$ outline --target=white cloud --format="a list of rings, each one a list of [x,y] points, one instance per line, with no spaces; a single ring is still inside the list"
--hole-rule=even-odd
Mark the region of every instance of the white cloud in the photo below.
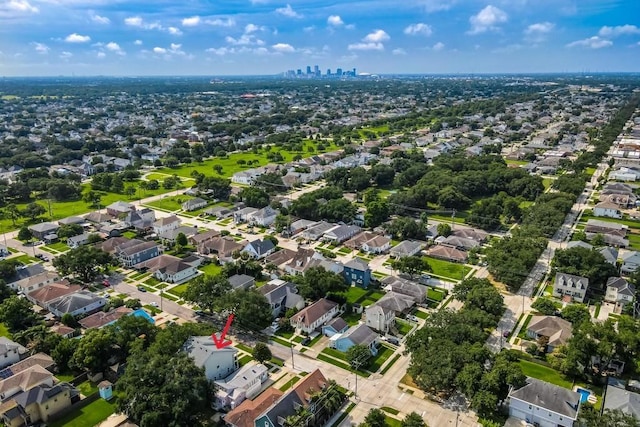
[[[143,22],[142,18],[138,16],[133,16],[135,17],[131,17],[125,18],[124,23],[129,26],[139,27],[143,27]]]
[[[153,50],[154,53],[161,54],[165,54],[167,53],[167,49],[160,47],[154,47]]]
[[[328,17],[327,22],[330,25],[336,27],[344,25],[344,22],[339,15],[332,15]]]
[[[205,20],[205,23],[214,26],[227,27],[231,27],[235,26],[236,22],[233,18],[228,18],[224,19],[220,18],[214,18],[216,19]]]
[[[429,36],[433,33],[431,26],[428,25],[423,23],[419,23],[415,24],[412,24],[407,27],[404,29],[404,33],[408,35],[420,35]]]
[[[572,42],[566,45],[570,48],[575,47],[585,47],[593,49],[598,49],[608,47],[614,44],[609,40],[601,38],[598,36],[594,36],[589,38]]]
[[[437,42],[432,46],[432,50],[438,52],[438,51],[442,51],[445,47],[445,44],[441,42]]]
[[[183,34],[181,30],[179,28],[170,26],[167,30],[170,34],[174,35],[178,35],[178,36]]]
[[[8,0],[10,1],[5,1],[0,4],[0,17],[7,18],[11,18],[26,14],[38,13],[39,11],[38,7],[32,5],[26,0]]]
[[[90,11],[89,14],[91,20],[95,23],[103,25],[107,25],[111,22],[109,18],[95,14],[93,11]]]
[[[237,39],[230,36],[227,36],[225,39],[226,42],[233,45],[264,45],[264,41],[258,39],[253,35],[248,34],[244,34],[239,38]]]
[[[105,53],[101,51],[102,52],[98,52],[96,56],[97,56],[97,58],[101,59],[106,57],[106,54]]]
[[[384,45],[381,43],[376,43],[370,42],[368,43],[363,43],[349,44],[348,46],[348,50],[376,50],[380,51],[384,50]]]
[[[285,43],[277,43],[272,46],[272,49],[277,52],[284,53],[290,53],[295,51],[295,49],[292,45]]]
[[[33,45],[36,52],[40,54],[47,54],[50,50],[50,48],[46,45],[42,43],[34,42],[31,44]]]
[[[125,53],[119,45],[118,43],[114,42],[110,42],[105,45],[105,48],[110,51],[114,52],[120,55],[125,55]]]
[[[233,48],[221,47],[219,48],[209,48],[205,50],[206,52],[215,54],[221,56],[223,56],[229,53],[234,53],[235,49]]]
[[[389,40],[391,38],[390,37],[384,30],[378,29],[371,33],[366,36],[363,40],[363,41],[377,43]]]
[[[83,43],[88,42],[91,40],[90,36],[84,36],[76,33],[72,33],[65,38],[65,41],[69,43]]]
[[[259,30],[263,30],[264,28],[254,24],[250,23],[246,25],[244,30],[246,35],[247,34],[248,34],[259,31]]]
[[[471,27],[468,33],[471,34],[479,34],[487,31],[500,29],[496,25],[507,22],[508,16],[504,11],[492,5],[488,5],[477,14],[470,17],[469,20]]]
[[[187,27],[191,27],[199,25],[202,19],[198,16],[193,16],[191,17],[182,19],[182,26]]]
[[[313,32],[314,31],[316,27],[312,25],[313,26],[308,26],[303,28],[303,31],[307,33]]]
[[[407,53],[404,49],[400,48],[397,48],[392,51],[392,54],[397,55],[406,55]]]
[[[608,26],[604,26],[599,30],[598,35],[602,37],[615,37],[625,35],[631,35],[640,34],[640,28],[634,25],[625,25],[612,27]]]
[[[72,53],[67,51],[64,51],[60,54],[60,58],[63,59],[67,59],[72,57],[73,55]]]
[[[452,8],[457,2],[456,0],[419,0],[417,3],[421,6],[428,12],[434,12],[448,10]]]
[[[290,4],[287,4],[286,7],[278,8],[276,9],[276,13],[280,14],[287,17],[296,18],[301,18],[304,16],[294,11]]]
[[[180,51],[182,44],[178,44],[172,43],[170,45],[170,49],[175,52],[178,51]]]
[[[139,40],[135,40],[134,42],[134,46],[135,45],[139,46],[143,44],[143,42],[142,41],[138,39]]]
[[[541,23],[530,24],[523,32],[528,35],[534,35],[545,34],[551,32],[555,26],[553,23],[547,22],[539,22]]]

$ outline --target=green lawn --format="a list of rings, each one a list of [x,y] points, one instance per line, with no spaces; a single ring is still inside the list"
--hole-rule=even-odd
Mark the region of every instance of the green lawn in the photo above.
[[[267,149],[260,149],[257,155],[252,152],[242,152],[232,153],[224,158],[212,158],[199,163],[193,163],[184,165],[174,168],[162,168],[157,170],[158,173],[190,178],[193,171],[197,171],[208,176],[218,176],[230,178],[234,173],[241,171],[254,168],[271,163],[267,158]],[[308,147],[317,147],[317,143],[307,140],[303,142],[305,150],[298,152],[294,152],[280,149],[276,147],[269,147],[271,151],[280,153],[283,157],[283,161],[278,163],[284,163],[292,161],[294,156],[299,154],[304,158],[319,153],[336,150],[338,148],[335,144],[323,141],[326,150],[309,152]],[[213,165],[218,165],[222,166],[222,173],[219,174],[213,170]],[[237,163],[241,160],[247,162],[252,161],[251,165]]]
[[[87,380],[77,385],[78,390],[85,396],[89,396],[97,392],[98,392],[98,386],[94,384]]]
[[[240,358],[239,359],[238,361],[241,367],[245,365],[252,360],[253,360],[253,357],[249,355],[245,355]]]
[[[272,336],[270,339],[275,342],[287,347],[292,347],[292,344],[289,342],[281,338],[276,336]]]
[[[385,367],[380,373],[382,375],[384,375],[395,363],[401,356],[401,354],[396,354],[393,358]]]
[[[530,162],[518,160],[506,160],[506,164],[509,165],[516,165],[520,166],[528,164]]]
[[[46,247],[58,252],[64,252],[69,250],[70,249],[67,245],[66,243],[60,242],[56,242],[51,244],[46,246]]]
[[[100,398],[85,407],[71,413],[57,421],[48,423],[49,427],[85,427],[94,426],[105,420],[107,418],[115,412],[115,404],[104,400]]]
[[[440,290],[434,289],[430,287],[427,291],[427,298],[439,302],[443,300],[445,298],[446,294],[445,292]]]
[[[521,328],[519,333],[518,336],[520,339],[525,340],[529,339],[526,334],[527,328],[530,321],[533,316],[532,314],[529,314],[525,320],[525,322]]]
[[[400,427],[402,426],[402,422],[401,421],[391,417],[387,416],[385,416],[385,421],[386,427]]]
[[[388,358],[392,356],[393,350],[381,344],[379,347],[378,353],[371,361],[368,368],[371,372],[377,372]]]
[[[182,296],[186,291],[188,287],[188,283],[183,283],[172,288],[167,291],[175,295],[182,297]]]
[[[183,203],[194,198],[192,196],[182,195],[176,196],[167,196],[162,198],[162,199],[150,202],[147,205],[163,210],[171,212],[183,209],[182,208],[182,203]]]
[[[222,270],[222,266],[221,265],[217,265],[214,263],[209,263],[209,264],[198,267],[200,268],[198,269],[208,275],[219,275]]]
[[[9,338],[10,340],[12,336],[7,327],[4,323],[0,323],[0,336]]]
[[[545,189],[546,190],[551,187],[555,180],[550,178],[543,178],[542,182]]]
[[[19,262],[26,265],[39,262],[39,260],[38,259],[33,257],[26,254],[24,254],[19,256],[11,258],[11,259]]]
[[[293,377],[282,386],[278,389],[283,392],[284,392],[291,388],[294,385],[300,380],[300,377],[296,376],[294,377]]]
[[[407,322],[402,321],[398,319],[396,319],[396,326],[398,330],[398,331],[402,336],[406,336],[411,330],[413,327],[413,325]]]
[[[520,360],[519,362],[523,372],[527,376],[548,382],[568,389],[572,389],[572,382],[566,379],[558,372],[551,368],[532,362],[524,360]]]
[[[446,261],[426,256],[422,258],[425,259],[432,268],[432,273],[435,275],[455,280],[462,280],[471,270],[471,268],[462,264]]]
[[[369,291],[365,289],[355,286],[351,286],[353,287],[350,287],[346,294],[347,302],[351,304],[355,303],[364,298]]]
[[[429,317],[429,313],[420,310],[416,310],[413,314],[414,315],[420,319],[426,319]]]

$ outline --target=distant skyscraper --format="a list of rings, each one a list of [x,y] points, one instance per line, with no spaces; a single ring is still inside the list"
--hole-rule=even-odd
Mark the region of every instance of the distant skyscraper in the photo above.
[[[311,66],[307,66],[306,69],[306,74],[308,75],[312,74],[311,70]]]
[[[343,72],[342,68],[337,68],[336,73],[336,75],[340,77],[341,75],[342,77]]]
[[[357,75],[356,70],[356,68],[353,68],[353,76],[355,77]]]
[[[327,76],[331,76],[331,69],[329,69],[331,68],[327,69],[327,73],[326,74]]]
[[[314,68],[314,73],[316,76],[320,76],[321,75],[320,70],[318,65],[315,65]]]
[[[302,71],[301,69],[297,69],[297,74],[298,76],[302,75]]]

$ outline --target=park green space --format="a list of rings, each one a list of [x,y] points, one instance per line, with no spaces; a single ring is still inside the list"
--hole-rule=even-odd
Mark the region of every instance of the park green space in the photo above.
[[[115,412],[115,404],[99,398],[95,401],[80,409],[72,412],[57,421],[48,423],[49,426],[54,427],[81,427],[94,426],[105,420],[107,418]]]
[[[152,201],[146,204],[146,205],[166,211],[172,212],[182,209],[182,203],[183,203],[194,198],[195,197],[184,195],[178,195],[174,196],[166,196],[160,199]]]
[[[194,170],[208,176],[214,175],[228,178],[237,172],[262,166],[271,163],[267,158],[268,149],[259,149],[257,154],[252,151],[231,153],[223,158],[211,158],[198,163],[193,163],[181,165],[175,168],[162,168],[157,170],[158,173],[183,177],[190,178]],[[323,141],[326,149],[319,151],[315,142],[308,140],[304,140],[304,150],[296,152],[287,150],[272,146],[269,150],[273,152],[278,152],[283,156],[283,161],[277,163],[284,163],[292,161],[295,156],[299,154],[304,158],[318,153],[322,153],[336,150],[339,148],[333,142]],[[222,172],[219,174],[212,169],[216,165],[222,166]],[[251,165],[237,163],[241,160],[247,162],[252,161]],[[309,147],[313,147],[313,151],[309,151]]]

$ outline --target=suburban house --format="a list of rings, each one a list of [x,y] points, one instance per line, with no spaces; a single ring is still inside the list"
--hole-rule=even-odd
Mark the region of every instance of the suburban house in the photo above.
[[[444,245],[456,248],[457,249],[465,251],[476,248],[480,246],[479,242],[473,239],[451,235],[443,239],[440,236],[436,241]]]
[[[59,383],[54,385],[45,384],[37,385],[14,395],[0,405],[0,418],[7,427],[14,427],[28,425],[34,425],[40,422],[47,422],[55,415],[69,407],[74,403],[80,400],[79,391],[71,385],[67,383]]]
[[[53,374],[38,364],[30,367],[5,379],[0,379],[0,401],[4,402],[13,396],[31,389],[39,385],[46,385],[50,387],[54,386],[54,378]]]
[[[215,237],[200,244],[197,249],[199,253],[204,255],[211,254],[216,255],[219,261],[226,262],[232,259],[232,254],[236,251],[241,251],[246,245],[246,241],[241,242],[237,242],[230,236],[218,236],[220,237]]]
[[[617,263],[618,255],[619,252],[617,248],[608,246],[606,246],[599,249],[598,250],[599,253],[602,254],[606,261],[616,267],[617,267]]]
[[[331,337],[329,341],[330,347],[342,352],[346,352],[350,348],[356,345],[362,345],[368,348],[372,355],[377,355],[378,351],[379,335],[365,324],[351,326],[346,332],[336,334]]]
[[[252,215],[258,211],[258,209],[257,208],[249,207],[245,207],[233,213],[234,223],[238,224],[239,223],[243,223],[248,222],[251,216]]]
[[[388,237],[377,235],[369,240],[365,242],[361,245],[361,249],[365,252],[372,254],[380,254],[385,252],[389,250],[391,246],[391,241]]]
[[[361,228],[355,225],[336,225],[322,234],[322,239],[326,241],[337,243],[341,243],[347,240],[355,235],[361,231]]]
[[[0,368],[4,368],[19,362],[22,356],[27,353],[27,349],[21,345],[12,341],[6,337],[0,337]]]
[[[55,272],[45,271],[41,273],[31,276],[25,278],[8,284],[10,288],[26,294],[32,291],[43,287],[47,285],[55,282],[59,280],[59,275]]]
[[[207,205],[207,201],[201,198],[195,197],[195,198],[187,200],[181,204],[181,207],[183,211],[193,211],[204,207]]]
[[[301,310],[292,316],[290,319],[291,326],[296,329],[298,333],[302,332],[303,333],[310,334],[339,313],[339,304],[324,298],[322,298]]]
[[[275,251],[276,247],[270,239],[265,239],[261,240],[257,240],[250,242],[243,248],[242,252],[246,252],[250,254],[253,258],[257,259],[261,259],[271,254]]]
[[[392,276],[390,276],[383,279],[382,282],[384,288],[387,292],[391,291],[411,297],[416,303],[421,303],[425,300],[427,293],[427,287],[412,281]]]
[[[82,314],[90,314],[102,308],[106,304],[107,299],[85,290],[82,290],[77,292],[63,296],[48,303],[46,308],[53,314],[60,318],[66,314],[70,314],[74,316]]]
[[[622,262],[621,269],[621,273],[631,274],[635,272],[640,266],[640,252],[634,251],[629,251],[621,255]]]
[[[255,286],[255,278],[251,276],[244,274],[236,274],[228,278],[229,283],[233,289],[248,289]]]
[[[199,233],[188,237],[188,243],[196,247],[203,243],[221,235],[219,231],[211,229],[213,230],[208,230],[202,233]]]
[[[621,237],[625,237],[628,232],[628,226],[624,224],[620,224],[616,223],[593,219],[588,219],[587,224],[584,230],[586,234],[592,233],[594,234],[613,235]]]
[[[392,310],[398,315],[403,315],[408,313],[415,305],[415,301],[412,297],[402,294],[395,292],[391,291],[386,293],[383,297],[378,300],[375,304],[380,306],[387,310]]]
[[[187,239],[192,236],[197,235],[198,231],[198,228],[194,226],[188,226],[184,225],[164,232],[157,235],[165,242],[174,243],[180,234],[184,234]]]
[[[72,285],[66,280],[55,282],[26,294],[26,298],[33,303],[41,307],[46,308],[48,303],[66,295],[72,294],[81,290],[82,286],[74,284]]]
[[[78,320],[83,329],[88,329],[101,328],[110,325],[126,315],[130,315],[134,311],[130,308],[121,306],[107,312],[99,311],[82,319]]]
[[[308,249],[300,248],[294,255],[283,267],[284,271],[288,274],[294,275],[303,274],[308,269],[314,266],[318,266],[320,262],[325,260],[324,256],[312,249]]]
[[[629,384],[625,384],[624,380],[612,377],[607,377],[608,381],[602,405],[604,410],[619,410],[625,414],[633,416],[636,420],[640,418],[640,395],[637,391],[637,381],[629,380]],[[630,386],[633,382],[636,387]]]
[[[181,220],[177,216],[173,215],[172,216],[161,218],[157,220],[153,223],[153,230],[157,235],[161,235],[166,233],[171,230],[177,229],[181,224]]]
[[[627,303],[631,303],[633,302],[636,290],[634,285],[630,283],[626,280],[620,277],[610,277],[606,283],[606,292],[604,300],[608,302],[616,304],[616,309],[621,310]]]
[[[349,325],[340,317],[335,317],[324,325],[321,329],[324,336],[330,337],[336,334],[345,332],[349,329]]]
[[[371,282],[372,276],[371,270],[367,262],[357,258],[353,258],[344,264],[344,268],[342,274],[347,283],[353,286],[359,286],[357,287],[367,288]]]
[[[270,387],[253,400],[245,400],[238,406],[234,409],[228,412],[224,418],[225,423],[232,427],[256,427],[255,420],[262,414],[275,404],[284,394],[283,392],[276,388]]]
[[[44,222],[35,224],[28,226],[28,228],[36,239],[45,240],[54,240],[58,237],[53,238],[52,236],[55,235],[60,227],[56,224],[49,222]]]
[[[81,234],[74,236],[68,238],[66,242],[68,247],[72,249],[85,245],[89,242],[89,238],[90,234],[85,232]]]
[[[117,201],[107,206],[106,210],[109,215],[116,218],[122,217],[126,215],[130,212],[135,210],[135,206],[129,203],[121,201]]]
[[[272,310],[272,317],[276,318],[288,309],[293,308],[300,311],[305,306],[304,299],[297,293],[297,289],[294,284],[278,279],[274,279],[263,286],[258,288],[257,291],[265,297],[271,306]]]
[[[269,227],[275,220],[277,216],[278,212],[270,206],[267,206],[254,212],[249,215],[248,216],[247,220],[250,225],[256,225],[262,227]]]
[[[551,352],[554,348],[567,343],[572,336],[572,324],[568,321],[556,316],[548,316],[533,316],[528,324],[526,332],[527,337],[536,341],[543,337],[547,338],[547,344],[544,352]]]
[[[44,353],[37,353],[28,357],[5,368],[0,371],[0,378],[8,378],[37,365],[47,370],[52,371],[55,367],[56,363],[50,356]],[[29,353],[27,349],[23,348],[25,354]]]
[[[310,420],[311,425],[323,425],[322,420],[316,419],[320,416],[327,420],[332,414],[323,413],[324,405],[317,405],[311,401],[312,395],[326,388],[329,383],[319,369],[308,375],[285,394],[274,404],[255,418],[253,427],[279,427],[283,425],[286,418],[291,415],[295,415],[301,408],[306,408],[316,420]]]
[[[462,263],[466,262],[468,257],[467,252],[447,245],[439,244],[432,247],[427,250],[427,255],[428,255],[434,258],[447,260],[450,261]]]
[[[571,297],[573,301],[580,302],[580,303],[584,302],[589,283],[589,279],[584,277],[572,275],[564,273],[557,273],[556,276],[553,288],[553,296],[556,297],[561,298],[566,295]]]
[[[159,245],[152,241],[144,241],[136,239],[130,239],[132,240],[125,241],[118,245],[115,252],[115,255],[124,267],[132,267],[136,265],[158,256],[161,254],[161,249]]]
[[[382,306],[377,304],[373,304],[365,308],[365,325],[372,329],[384,334],[389,333],[390,330],[395,321],[395,311],[388,307]]]
[[[218,349],[211,336],[192,336],[187,340],[183,346],[183,350],[193,359],[196,366],[204,368],[206,377],[211,381],[220,380],[228,377],[233,373],[238,370],[237,350],[229,346]]]
[[[169,283],[181,283],[198,275],[198,271],[197,267],[200,263],[199,259],[194,262],[189,262],[185,259],[178,259],[159,268],[155,271],[154,276],[159,280]]]
[[[508,397],[509,401],[509,415],[534,425],[547,426],[559,426],[572,427],[577,419],[582,396],[577,392],[565,388],[532,378],[527,378],[526,384],[519,389],[511,390]]]
[[[465,227],[459,229],[456,224],[456,229],[452,233],[453,236],[474,240],[480,243],[484,243],[490,235],[484,231],[478,229]]]
[[[322,221],[308,228],[302,232],[302,237],[307,240],[314,241],[318,240],[324,233],[336,227],[337,225]]]
[[[268,369],[265,365],[253,362],[250,362],[223,380],[219,380],[215,381],[216,389],[216,394],[214,407],[221,409],[233,409],[237,407],[246,399],[251,399],[257,396],[262,389],[262,385],[268,378]]]
[[[412,256],[417,254],[421,251],[424,246],[423,242],[416,241],[404,240],[397,245],[390,249],[390,255],[395,258],[399,258],[408,256]]]
[[[621,219],[623,215],[621,210],[620,210],[619,206],[613,203],[605,201],[606,202],[601,202],[595,205],[593,209],[593,215],[597,217],[605,217],[616,218]]]

